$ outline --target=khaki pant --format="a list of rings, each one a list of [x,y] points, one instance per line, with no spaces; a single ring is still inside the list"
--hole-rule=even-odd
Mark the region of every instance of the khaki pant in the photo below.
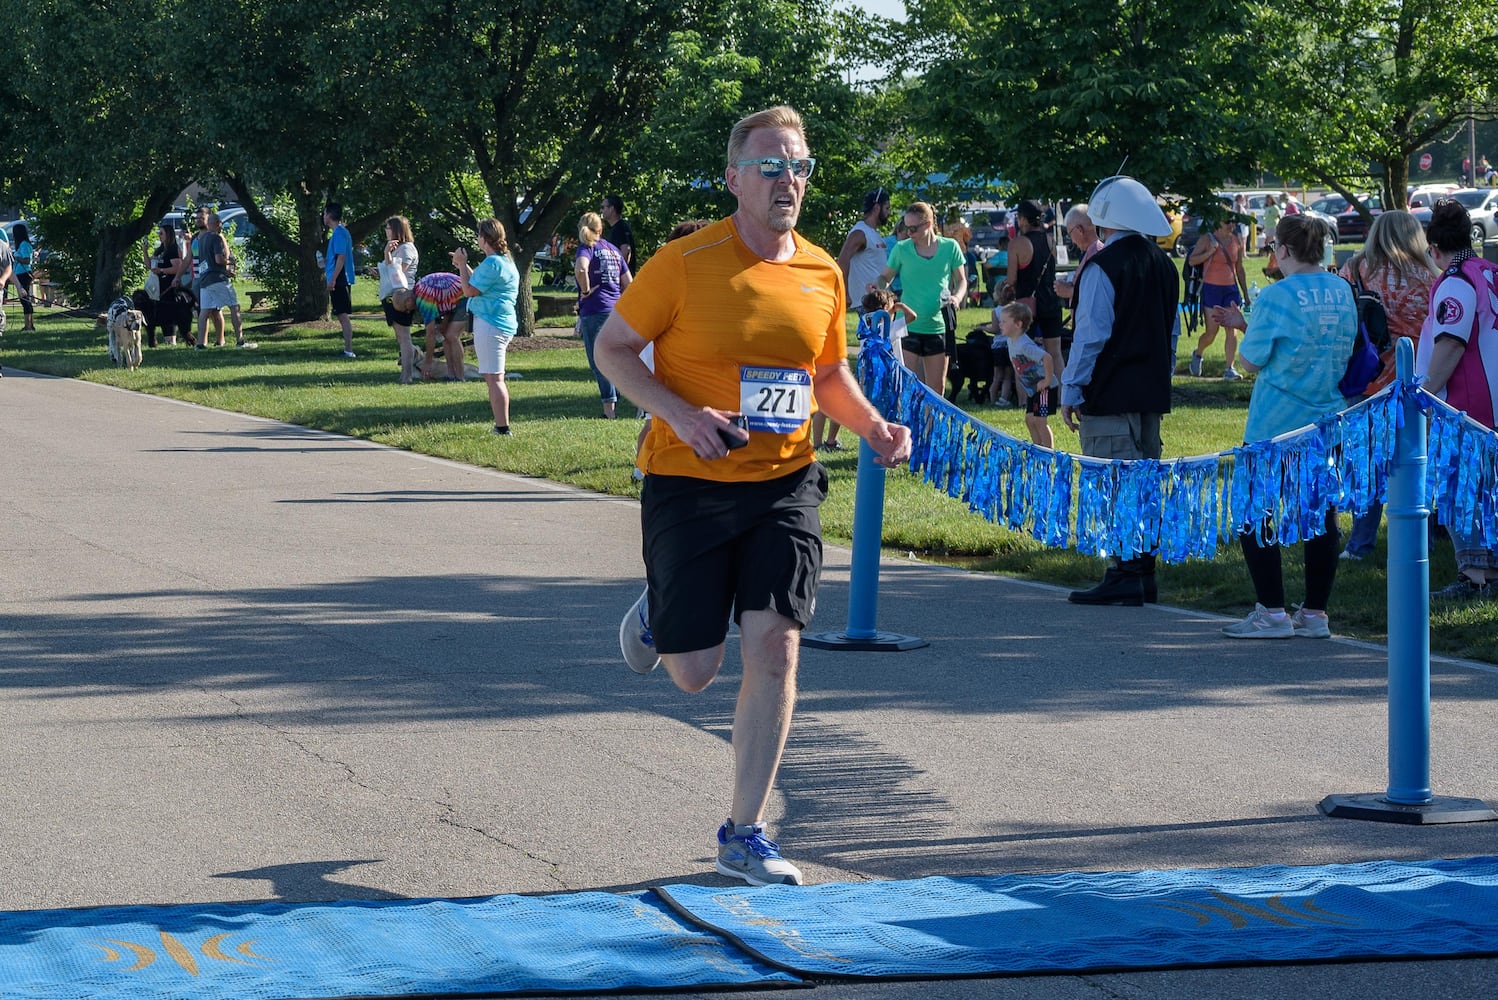
[[[1160,459],[1162,452],[1160,432],[1161,414],[1128,413],[1115,415],[1080,415],[1079,439],[1083,455],[1093,458],[1119,460]]]

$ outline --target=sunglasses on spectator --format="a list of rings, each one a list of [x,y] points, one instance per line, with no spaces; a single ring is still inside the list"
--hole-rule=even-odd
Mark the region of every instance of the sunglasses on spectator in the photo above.
[[[735,161],[734,165],[737,169],[752,166],[758,167],[761,176],[770,179],[779,178],[786,170],[790,170],[793,177],[803,179],[810,177],[816,164],[816,158],[785,158],[768,157],[757,159],[750,159]]]

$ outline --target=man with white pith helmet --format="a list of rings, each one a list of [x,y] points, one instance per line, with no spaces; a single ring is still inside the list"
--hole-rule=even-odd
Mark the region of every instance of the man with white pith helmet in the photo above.
[[[1159,459],[1161,454],[1160,417],[1170,411],[1171,384],[1179,326],[1180,277],[1172,261],[1153,239],[1171,231],[1168,222],[1152,194],[1134,178],[1118,176],[1102,180],[1089,200],[1088,213],[1105,244],[1077,273],[1075,289],[1075,333],[1070,358],[1062,378],[1061,415],[1068,428],[1078,432],[1084,456],[1117,460]],[[1069,594],[1069,601],[1080,604],[1137,606],[1157,600],[1153,554],[1147,553],[1125,560],[1115,557],[1098,586]]]

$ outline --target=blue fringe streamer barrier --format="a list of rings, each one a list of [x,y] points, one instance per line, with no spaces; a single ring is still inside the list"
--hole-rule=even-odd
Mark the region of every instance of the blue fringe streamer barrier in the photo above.
[[[1111,461],[1066,454],[1016,439],[969,416],[929,388],[895,356],[887,340],[874,336],[864,339],[858,367],[863,390],[884,417],[912,429],[912,469],[934,487],[963,502],[987,519],[1053,547],[1074,547],[1082,553],[1130,558],[1151,552],[1167,563],[1210,558],[1243,529],[1256,529],[1261,539],[1290,544],[1324,532],[1327,508],[1359,513],[1386,499],[1387,480],[1406,399],[1412,397],[1429,419],[1426,496],[1442,525],[1478,525],[1484,546],[1498,547],[1498,436],[1411,383],[1397,381],[1367,400],[1286,435],[1215,454],[1160,461]]]

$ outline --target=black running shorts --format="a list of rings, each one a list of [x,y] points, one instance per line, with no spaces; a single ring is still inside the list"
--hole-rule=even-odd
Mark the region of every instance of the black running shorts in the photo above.
[[[681,653],[713,648],[725,640],[730,612],[738,622],[745,611],[770,610],[805,627],[812,618],[823,557],[818,506],[826,499],[828,483],[826,470],[815,461],[804,469],[767,482],[723,483],[687,477],[647,475],[641,499],[642,545],[650,596],[650,623],[656,648],[660,653]]]

